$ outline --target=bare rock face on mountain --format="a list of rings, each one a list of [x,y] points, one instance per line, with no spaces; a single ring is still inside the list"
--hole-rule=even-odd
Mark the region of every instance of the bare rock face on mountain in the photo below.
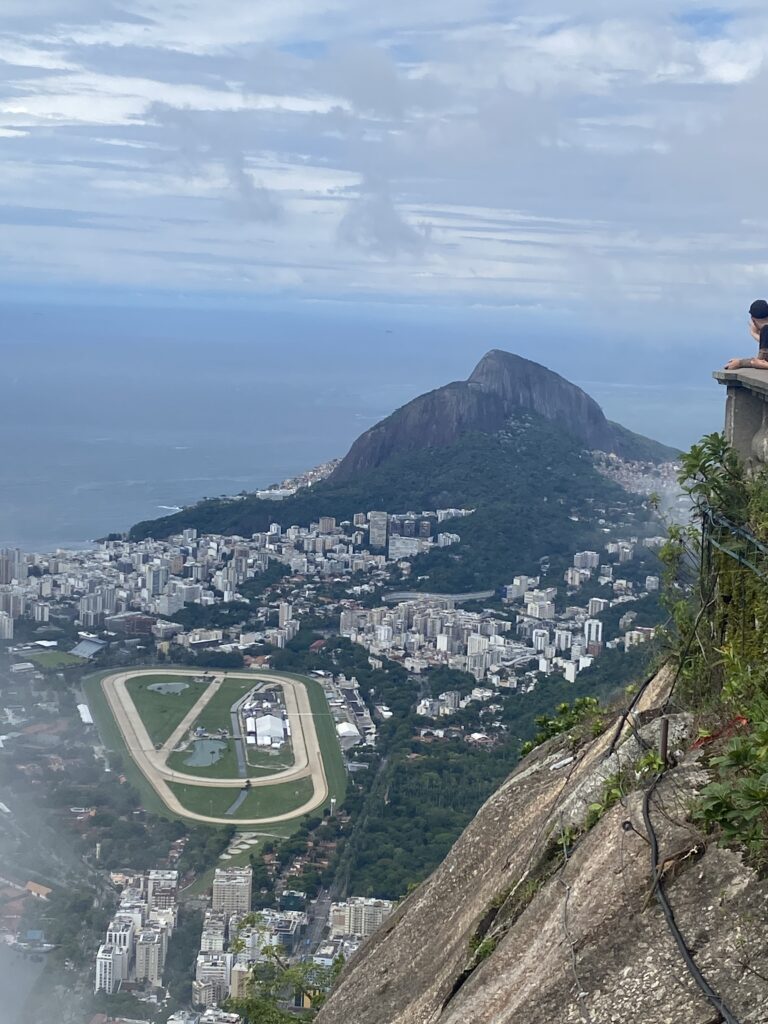
[[[507,415],[517,410],[533,411],[563,426],[563,430],[576,434],[589,448],[607,451],[614,450],[616,443],[615,432],[597,403],[582,390],[554,372],[536,363],[500,350],[491,350],[478,364],[468,380],[470,388],[477,389],[487,396],[495,396],[501,401]]]
[[[444,861],[349,962],[318,1019],[318,1024],[670,1024],[709,1024],[724,1019],[693,981],[653,893],[647,832],[641,810],[645,779],[638,765],[647,747],[659,749],[660,711],[672,674],[661,673],[638,708],[639,739],[629,732],[611,754],[613,728],[575,752],[561,736],[533,752],[480,810]],[[677,762],[662,778],[650,805],[665,889],[684,941],[709,984],[741,1024],[765,1024],[768,1020],[768,884],[743,864],[741,856],[710,843],[688,819],[689,804],[708,777],[696,753],[690,753],[691,716],[670,715],[670,745]],[[624,778],[625,796],[596,817],[593,807],[605,801],[606,779]]]
[[[418,397],[361,435],[333,474],[333,481],[344,481],[375,468],[393,456],[417,449],[448,446],[464,434],[473,432],[490,433],[502,429],[512,415],[522,412],[534,412],[558,424],[564,433],[581,441],[586,448],[612,452],[625,458],[648,458],[658,462],[676,455],[673,450],[632,433],[606,419],[598,404],[578,387],[542,365],[501,350],[492,350],[482,358],[467,381],[455,382]]]

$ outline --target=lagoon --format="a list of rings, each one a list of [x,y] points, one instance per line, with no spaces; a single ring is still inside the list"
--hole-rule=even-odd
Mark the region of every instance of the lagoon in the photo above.
[[[199,739],[194,741],[188,757],[184,759],[184,764],[191,767],[208,767],[216,763],[223,757],[228,745],[226,741],[207,739]]]
[[[162,695],[179,694],[188,688],[189,684],[185,682],[170,682],[168,683],[157,683],[149,685],[147,689]]]

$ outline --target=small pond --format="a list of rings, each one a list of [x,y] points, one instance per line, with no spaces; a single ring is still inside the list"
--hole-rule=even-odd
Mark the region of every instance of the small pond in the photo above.
[[[194,741],[190,750],[183,763],[188,766],[201,767],[208,767],[219,761],[227,748],[227,742],[218,740],[206,739],[199,739]]]
[[[188,688],[189,684],[185,682],[170,682],[166,683],[156,683],[148,686],[148,690],[164,695],[173,694],[179,694]]]

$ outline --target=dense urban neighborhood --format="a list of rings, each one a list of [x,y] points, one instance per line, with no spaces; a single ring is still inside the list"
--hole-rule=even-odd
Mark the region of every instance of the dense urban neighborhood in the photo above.
[[[4,782],[0,826],[10,852],[0,917],[2,936],[17,956],[47,958],[51,985],[61,985],[62,970],[83,979],[67,1020],[120,1018],[234,1024],[255,977],[291,1012],[312,1007],[338,967],[385,918],[408,885],[420,880],[513,762],[514,752],[535,735],[534,717],[560,701],[615,686],[637,669],[659,621],[661,523],[653,517],[638,523],[634,504],[592,508],[595,548],[573,551],[567,559],[542,557],[495,590],[452,595],[431,592],[419,561],[433,549],[461,550],[461,526],[475,514],[470,507],[413,512],[362,511],[346,522],[327,515],[306,526],[280,524],[281,489],[275,488],[273,525],[248,537],[199,533],[193,527],[161,540],[109,536],[88,550],[47,553],[0,551],[0,632],[5,666],[0,704],[0,760]],[[132,667],[150,675],[142,694],[171,718],[146,721],[159,750],[202,685],[219,685],[225,672],[246,673],[232,716],[193,719],[167,762],[202,775],[225,772],[181,758],[200,745],[210,750],[240,739],[260,766],[241,773],[244,795],[255,773],[289,769],[295,746],[284,696],[272,673],[313,680],[334,738],[343,759],[343,774],[320,809],[277,826],[224,825],[212,828],[159,813],[100,695],[102,681]],[[613,462],[605,469],[639,494],[667,489],[670,508],[675,502],[670,469]],[[62,831],[59,859],[23,855],[46,827]],[[400,852],[392,859],[389,835],[422,812],[425,842],[400,837]],[[73,903],[63,893],[73,888],[99,894],[93,910],[72,923]],[[380,835],[374,844],[364,807],[381,807]],[[45,827],[30,813],[38,800],[50,809]],[[444,792],[453,787],[449,813]],[[439,830],[430,817],[446,818]]]

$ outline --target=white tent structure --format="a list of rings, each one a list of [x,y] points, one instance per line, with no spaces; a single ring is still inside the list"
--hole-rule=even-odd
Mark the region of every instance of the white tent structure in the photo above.
[[[285,730],[282,718],[272,715],[266,715],[256,719],[256,731],[257,745],[260,747],[266,747],[279,746],[284,742],[285,736]]]

